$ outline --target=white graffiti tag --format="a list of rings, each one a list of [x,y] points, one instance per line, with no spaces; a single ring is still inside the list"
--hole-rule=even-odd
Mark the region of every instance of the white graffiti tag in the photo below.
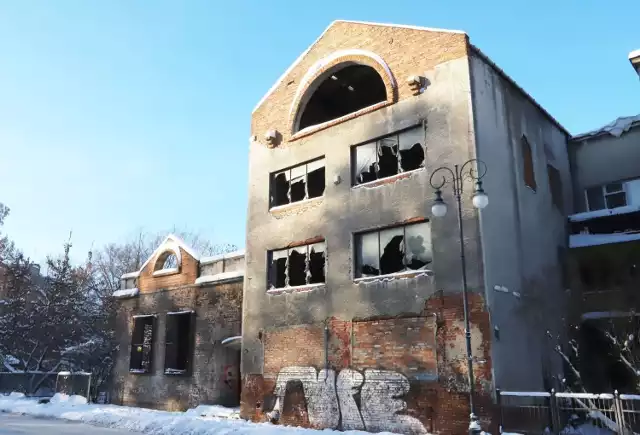
[[[401,398],[410,391],[410,383],[405,376],[397,372],[380,370],[365,370],[364,375],[352,369],[345,369],[338,374],[337,379],[333,370],[324,368],[318,372],[312,367],[287,367],[278,374],[275,389],[276,403],[271,414],[277,420],[281,414],[288,382],[297,380],[302,383],[307,404],[307,410],[310,424],[319,428],[336,428],[340,425],[342,430],[366,430],[372,432],[386,431],[413,434],[429,434],[417,418],[397,413],[407,410],[406,402]],[[353,396],[360,391],[360,409]]]

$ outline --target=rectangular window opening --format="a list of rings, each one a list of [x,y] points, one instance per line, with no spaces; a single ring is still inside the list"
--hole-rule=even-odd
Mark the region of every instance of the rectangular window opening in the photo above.
[[[560,173],[554,166],[548,164],[547,167],[548,179],[553,203],[560,212],[564,212],[563,199],[563,194],[562,183]]]
[[[432,255],[430,222],[426,221],[418,223],[394,227],[358,234],[355,237],[356,278],[371,277],[390,274],[423,270],[427,270],[432,261]]]
[[[136,373],[150,373],[152,366],[153,344],[154,336],[155,316],[143,316],[139,317],[134,317],[134,325],[131,342],[130,363],[130,371]]]
[[[270,182],[270,207],[274,207],[281,206],[309,199],[320,197],[324,194],[325,186],[325,158],[317,160],[294,167],[272,174]]]
[[[425,163],[424,133],[422,127],[418,126],[407,130],[384,137],[375,141],[356,146],[352,150],[352,185],[357,185],[393,176],[403,172],[412,171],[424,167]]]
[[[621,207],[629,205],[640,205],[640,179],[632,179],[630,180],[615,182],[597,186],[590,187],[585,190],[587,209],[591,211]]]
[[[184,374],[188,372],[190,367],[190,362],[192,358],[193,326],[193,312],[185,312],[183,313],[177,313],[167,314],[166,319],[165,358],[165,374]]]
[[[320,242],[312,244],[299,246],[287,249],[277,250],[271,251],[269,257],[269,289],[278,289],[303,286],[311,284],[325,283],[325,265],[326,259],[324,242]]]

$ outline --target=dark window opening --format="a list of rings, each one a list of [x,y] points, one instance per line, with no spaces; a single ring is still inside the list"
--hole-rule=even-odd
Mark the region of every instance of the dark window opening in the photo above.
[[[130,372],[137,373],[151,373],[154,333],[155,316],[143,316],[141,317],[134,317],[134,327],[132,335],[130,358]]]
[[[524,135],[521,140],[522,155],[523,163],[523,172],[525,185],[531,188],[535,191],[537,188],[534,169],[533,155],[531,146]]]
[[[271,207],[284,205],[322,196],[325,189],[325,160],[321,159],[315,161],[282,171],[273,175],[271,179],[271,193],[270,197]]]
[[[552,200],[553,203],[560,212],[563,212],[564,208],[563,203],[563,194],[562,183],[560,173],[556,168],[548,164],[547,167],[548,178],[551,192]]]
[[[299,121],[299,130],[335,119],[387,100],[386,87],[381,77],[374,68],[363,65],[351,65],[338,70],[324,80],[313,93],[304,108]]]
[[[419,270],[425,270],[432,261],[430,226],[429,221],[403,226],[390,228],[356,235],[356,277],[367,277]]]
[[[619,182],[598,186],[597,186],[586,189],[587,203],[587,207],[589,211],[599,210],[607,208],[608,209],[625,206],[627,205],[627,196],[624,184]]]
[[[323,242],[287,249],[271,251],[270,258],[269,288],[274,289],[307,285],[325,282],[325,246],[324,242]]]
[[[192,354],[192,343],[193,339],[192,334],[193,312],[185,312],[183,313],[175,313],[167,314],[166,319],[165,358],[165,374],[183,374],[188,372]]]
[[[376,141],[354,147],[352,152],[353,170],[353,186],[384,178],[393,176],[399,173],[415,170],[424,167],[425,162],[424,135],[422,127],[418,127],[380,139]]]

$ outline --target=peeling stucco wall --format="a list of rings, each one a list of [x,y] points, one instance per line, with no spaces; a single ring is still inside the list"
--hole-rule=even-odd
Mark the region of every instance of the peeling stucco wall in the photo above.
[[[566,293],[562,283],[562,264],[558,254],[567,246],[566,221],[564,213],[553,205],[547,173],[547,163],[551,163],[560,172],[565,212],[570,213],[572,209],[572,189],[567,148],[567,134],[481,57],[474,55],[470,58],[473,98],[473,109],[478,157],[488,164],[488,172],[484,180],[484,187],[490,198],[489,206],[483,211],[480,220],[485,276],[485,285],[492,323],[496,328],[492,345],[495,385],[503,389],[537,390],[546,387],[542,377],[561,374],[562,370],[559,359],[550,347],[554,344],[544,335],[547,328],[555,335],[565,333],[561,319],[564,315]],[[531,146],[537,187],[536,192],[525,185],[520,141],[523,133]]]

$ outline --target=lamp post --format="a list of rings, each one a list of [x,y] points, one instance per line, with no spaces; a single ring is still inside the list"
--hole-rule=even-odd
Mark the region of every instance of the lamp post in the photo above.
[[[468,370],[470,417],[469,434],[481,433],[481,429],[475,414],[474,403],[475,386],[474,381],[468,301],[468,291],[466,271],[466,261],[464,249],[464,241],[462,211],[462,200],[463,190],[465,179],[476,183],[472,198],[473,206],[478,209],[484,209],[488,204],[488,197],[482,187],[482,179],[486,173],[486,163],[476,159],[471,159],[461,165],[454,165],[453,169],[446,166],[439,167],[432,174],[430,178],[430,185],[435,191],[436,197],[431,209],[434,217],[443,217],[447,212],[447,206],[442,197],[442,188],[450,183],[457,203],[458,227],[459,233],[463,299],[463,309],[466,345],[466,353]],[[441,179],[437,178],[437,174],[442,175]]]

